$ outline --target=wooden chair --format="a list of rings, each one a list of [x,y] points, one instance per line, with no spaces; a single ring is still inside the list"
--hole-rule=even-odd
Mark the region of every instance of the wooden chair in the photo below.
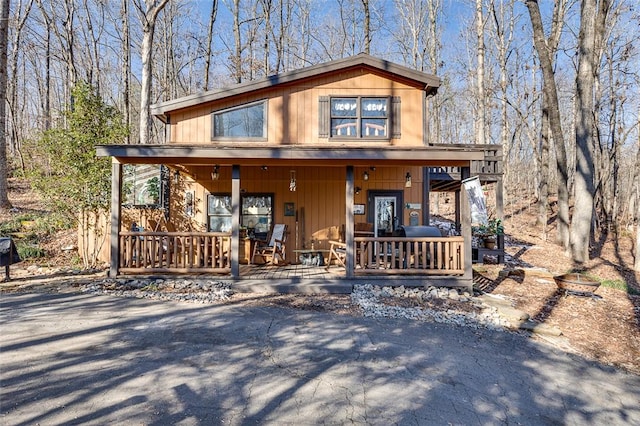
[[[285,262],[286,242],[286,234],[287,226],[284,224],[274,224],[268,243],[265,241],[257,241],[255,245],[251,261],[251,263],[255,263],[256,257],[259,256],[263,258],[266,263],[276,264],[280,261]]]
[[[335,259],[338,264],[343,267],[346,267],[346,243],[337,241],[329,241],[330,247],[329,256],[327,261],[327,265],[325,269],[328,269],[331,265],[332,259],[336,258]]]

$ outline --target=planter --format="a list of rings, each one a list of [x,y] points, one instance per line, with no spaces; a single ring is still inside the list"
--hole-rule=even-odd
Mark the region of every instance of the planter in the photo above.
[[[570,273],[557,276],[553,276],[557,286],[560,290],[567,291],[577,294],[590,296],[600,287],[600,282],[580,273]]]
[[[494,237],[487,237],[483,238],[483,244],[485,248],[493,250],[494,248],[495,250],[496,242],[496,238]]]

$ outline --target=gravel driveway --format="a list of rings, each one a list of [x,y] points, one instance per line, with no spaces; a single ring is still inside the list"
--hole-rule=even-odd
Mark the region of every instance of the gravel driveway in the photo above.
[[[78,294],[5,293],[0,298],[0,423],[10,425],[55,424],[191,424],[372,424],[376,425],[471,424],[640,424],[640,377],[584,360],[522,336],[504,332],[406,320],[362,318],[274,307],[260,307],[232,304],[207,305]]]

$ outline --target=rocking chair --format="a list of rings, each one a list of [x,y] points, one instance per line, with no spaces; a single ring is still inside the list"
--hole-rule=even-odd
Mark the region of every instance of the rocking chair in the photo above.
[[[286,245],[285,247],[286,237],[286,232],[287,226],[284,224],[274,224],[268,243],[265,241],[258,241],[255,246],[252,257],[251,263],[255,263],[256,257],[261,256],[266,263],[276,264],[280,262],[284,263],[285,259]]]

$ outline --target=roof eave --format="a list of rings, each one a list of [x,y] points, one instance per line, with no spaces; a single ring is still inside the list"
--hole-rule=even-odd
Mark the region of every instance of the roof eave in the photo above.
[[[166,115],[172,111],[190,107],[200,104],[214,101],[249,92],[269,88],[278,85],[291,83],[296,81],[315,77],[324,73],[329,73],[359,66],[366,66],[420,83],[428,94],[434,93],[441,84],[441,80],[437,76],[419,71],[378,58],[373,57],[367,54],[362,53],[358,55],[283,73],[270,76],[263,79],[239,84],[226,88],[204,92],[175,99],[156,104],[151,106],[151,113],[166,123]]]

